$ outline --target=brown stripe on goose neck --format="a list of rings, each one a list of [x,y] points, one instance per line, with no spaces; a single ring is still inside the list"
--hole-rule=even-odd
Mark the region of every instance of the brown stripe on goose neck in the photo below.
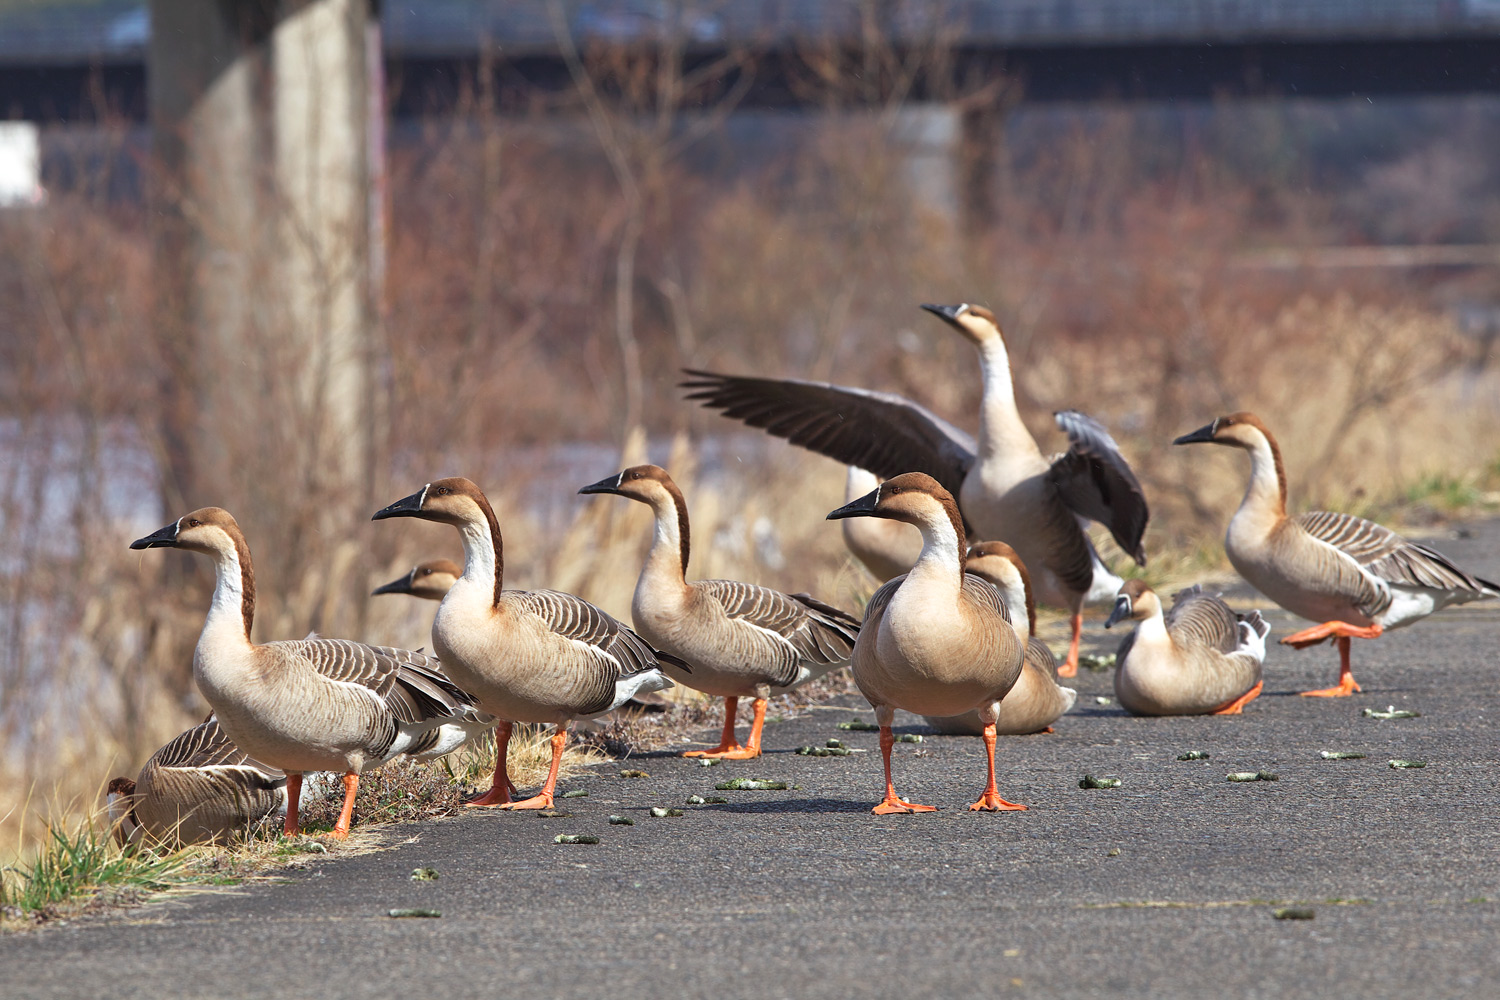
[[[237,524],[227,532],[234,544],[242,578],[242,615],[246,640],[251,643],[251,632],[255,608],[255,579],[250,550],[247,542]]]
[[[1288,488],[1283,458],[1277,440],[1272,432],[1256,414],[1246,411],[1240,411],[1226,418],[1229,422],[1244,424],[1254,427],[1264,435],[1272,453],[1275,473],[1277,478],[1281,511],[1284,515],[1286,508]]]
[[[962,585],[968,550],[966,534],[962,515],[955,500],[946,491],[943,495],[931,494],[942,505],[950,520],[957,540],[960,585]]]
[[[675,506],[678,520],[681,567],[683,578],[685,578],[690,556],[690,532],[688,511],[684,495],[674,481],[669,478],[662,478],[661,483],[671,497]]]
[[[487,519],[495,556],[495,565],[492,607],[498,607],[501,600],[504,568],[503,542],[497,518],[490,503],[485,495],[476,488],[471,495]]]

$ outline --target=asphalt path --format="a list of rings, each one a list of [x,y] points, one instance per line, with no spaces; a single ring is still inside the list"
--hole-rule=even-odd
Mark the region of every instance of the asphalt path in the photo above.
[[[970,814],[985,773],[978,739],[934,736],[896,747],[896,787],[906,798],[943,807],[933,815],[874,817],[868,811],[883,790],[875,733],[838,731],[836,723],[873,714],[854,699],[768,726],[762,759],[710,767],[667,754],[645,754],[562,784],[589,796],[558,800],[566,819],[486,811],[390,831],[391,850],[321,862],[278,883],[164,899],[114,916],[0,938],[0,996],[19,997],[652,997],[796,997],[996,995],[1090,997],[1500,997],[1500,771],[1493,720],[1500,716],[1500,606],[1448,610],[1421,624],[1354,647],[1362,695],[1338,700],[1297,698],[1295,691],[1334,683],[1338,663],[1332,647],[1270,650],[1265,693],[1242,717],[1139,719],[1097,699],[1112,696],[1110,673],[1080,673],[1078,704],[1051,734],[1000,740],[1000,794],[1031,806],[1026,813]],[[1500,522],[1432,540],[1472,571],[1500,578]],[[797,757],[793,749],[835,737],[864,752],[845,757]],[[786,781],[789,791],[715,791],[714,784],[739,776]],[[1420,718],[1378,721],[1360,710],[1393,706],[1421,712]],[[390,919],[388,910],[407,907],[439,909],[438,919]],[[1228,783],[1227,772],[1274,771],[1277,782]],[[1080,790],[1083,774],[1120,778],[1118,789]],[[1088,646],[1111,652],[1116,639],[1090,623]],[[559,833],[595,834],[598,845],[556,845]],[[1302,626],[1275,608],[1273,639]],[[1282,906],[1311,908],[1313,920],[1275,919]],[[1365,760],[1322,760],[1323,750],[1365,752]],[[727,805],[685,805],[691,794],[729,798]],[[1392,770],[1388,759],[1425,760],[1425,769]],[[651,818],[650,806],[683,808],[682,817]],[[413,882],[417,867],[437,868],[437,881]],[[1207,761],[1177,761],[1186,750],[1208,751]],[[925,732],[918,718],[899,717],[906,732]],[[648,778],[619,777],[622,767],[646,770]],[[1254,605],[1249,591],[1231,591],[1237,604]],[[634,826],[609,825],[610,813],[633,819]]]

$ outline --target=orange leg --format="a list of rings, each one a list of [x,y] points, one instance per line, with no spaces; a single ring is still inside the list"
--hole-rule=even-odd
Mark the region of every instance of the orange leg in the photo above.
[[[287,799],[287,810],[284,823],[284,836],[293,836],[299,833],[298,809],[300,800],[300,794],[303,778],[302,773],[288,773],[286,787]]]
[[[559,723],[551,739],[552,757],[548,776],[541,792],[537,795],[523,801],[506,803],[498,807],[507,809],[548,809],[554,806],[554,791],[562,754],[568,739],[567,723]]]
[[[1241,714],[1244,706],[1259,696],[1263,689],[1263,681],[1259,681],[1255,686],[1243,695],[1223,707],[1209,714],[1222,715]]]
[[[894,735],[889,725],[881,725],[879,740],[884,763],[886,780],[886,789],[885,798],[871,810],[876,815],[936,811],[936,807],[911,803],[899,798],[894,789],[891,773],[891,754],[895,741]],[[990,727],[990,733],[993,738],[993,727]]]
[[[999,796],[995,779],[995,751],[997,739],[995,723],[990,723],[984,727],[983,737],[987,753],[988,780],[986,789],[978,800],[970,806],[971,811],[1027,810],[1027,806],[1009,802]]]
[[[490,790],[483,795],[465,802],[466,806],[497,806],[511,802],[515,788],[509,779],[507,763],[508,745],[512,737],[513,723],[506,721],[497,722],[495,731],[496,757],[494,773]]]
[[[1073,677],[1077,675],[1079,662],[1082,621],[1081,610],[1071,615],[1071,638],[1067,658],[1057,669],[1058,676],[1065,677]]]
[[[738,697],[725,697],[725,719],[720,744],[712,749],[684,752],[683,757],[704,757],[738,759],[747,759],[759,755],[759,727],[764,717],[765,705],[764,701],[757,699],[757,712],[756,721],[752,731],[752,742],[756,752],[746,754],[747,749],[738,744],[735,734],[738,701]]]
[[[734,760],[747,760],[757,758],[761,753],[761,736],[768,704],[766,699],[756,698],[753,702],[753,721],[747,744],[743,747],[733,746],[728,749],[699,755]],[[731,732],[731,742],[733,737]]]
[[[359,775],[352,773],[346,773],[342,779],[345,791],[344,800],[340,814],[332,832],[332,836],[337,839],[345,839],[349,833],[356,794],[359,783]]]
[[[1340,652],[1341,668],[1339,684],[1335,687],[1302,692],[1303,696],[1324,697],[1344,697],[1363,689],[1353,680],[1350,662],[1350,638],[1378,638],[1383,632],[1383,627],[1377,623],[1364,628],[1339,621],[1329,621],[1283,638],[1281,643],[1300,649],[1316,644],[1331,638],[1336,638]]]
[[[1341,668],[1339,683],[1336,687],[1301,692],[1302,696],[1321,697],[1346,697],[1362,689],[1353,677],[1350,661],[1351,638],[1341,635],[1337,639],[1340,654]]]

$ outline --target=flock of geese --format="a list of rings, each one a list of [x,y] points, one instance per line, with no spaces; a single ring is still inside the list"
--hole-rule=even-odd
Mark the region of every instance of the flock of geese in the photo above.
[[[214,562],[215,589],[194,657],[194,680],[214,714],[155,752],[137,778],[110,781],[111,810],[123,839],[216,840],[283,813],[285,833],[296,834],[304,774],[342,774],[343,802],[333,836],[347,836],[360,774],[400,755],[432,760],[493,729],[497,753],[492,788],[469,804],[512,809],[550,808],[569,726],[680,683],[726,701],[719,745],[685,755],[744,760],[760,755],[768,698],[845,665],[876,713],[887,786],[876,814],[930,811],[897,795],[890,772],[895,710],[922,714],[940,732],[980,735],[987,749],[988,779],[974,810],[1025,809],[1000,797],[994,772],[997,735],[1045,731],[1072,706],[1077,693],[1057,682],[1076,673],[1084,604],[1113,603],[1106,628],[1127,619],[1137,624],[1116,655],[1115,691],[1126,710],[1146,715],[1235,714],[1259,694],[1269,627],[1258,613],[1239,614],[1199,585],[1175,594],[1170,608],[1141,580],[1124,581],[1104,565],[1084,528],[1099,521],[1139,564],[1148,511],[1143,490],[1106,429],[1080,412],[1055,415],[1069,448],[1046,458],[1019,416],[1004,337],[993,313],[979,305],[922,306],[972,342],[978,351],[984,390],[977,440],[899,395],[813,382],[689,372],[688,398],[849,466],[847,503],[826,515],[842,522],[849,549],[882,581],[859,618],[814,598],[731,580],[689,580],[690,525],[686,498],[667,472],[653,464],[629,468],[578,491],[622,496],[652,508],[653,540],[631,602],[633,629],[580,598],[560,592],[505,590],[502,534],[493,509],[478,485],[464,478],[440,479],[374,513],[374,520],[408,517],[450,524],[459,534],[465,562],[431,561],[377,590],[441,601],[431,630],[435,655],[320,636],[258,644],[251,639],[256,587],[249,546],[233,516],[218,507],[201,508],[130,544],[135,549],[170,547],[202,553]],[[1250,454],[1250,485],[1226,532],[1226,552],[1235,569],[1270,600],[1317,625],[1280,640],[1298,648],[1334,639],[1340,652],[1340,684],[1306,695],[1343,697],[1355,691],[1349,642],[1411,623],[1449,604],[1500,597],[1500,585],[1468,574],[1438,552],[1358,517],[1326,512],[1288,515],[1286,475],[1275,438],[1259,418],[1244,412],[1221,417],[1173,442],[1237,447]],[[506,771],[507,746],[515,723],[552,725],[551,768],[540,792],[522,799]],[[1036,636],[1036,602],[1067,608],[1073,633],[1062,665]],[[753,718],[745,744],[736,737],[740,698],[752,698]]]

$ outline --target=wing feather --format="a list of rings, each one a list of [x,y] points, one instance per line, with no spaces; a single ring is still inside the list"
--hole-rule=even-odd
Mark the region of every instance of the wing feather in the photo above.
[[[1240,645],[1239,618],[1217,594],[1211,594],[1196,584],[1174,594],[1172,607],[1165,616],[1166,627],[1174,643],[1181,648],[1209,648],[1227,655],[1234,652]]]
[[[1054,414],[1057,425],[1069,436],[1070,448],[1052,463],[1048,476],[1069,508],[1081,516],[1105,525],[1123,550],[1142,566],[1147,558],[1141,541],[1150,515],[1142,487],[1111,436],[1101,423],[1078,411],[1066,410]]]
[[[1331,546],[1352,560],[1361,569],[1387,584],[1478,595],[1488,592],[1500,594],[1500,587],[1464,571],[1441,553],[1427,546],[1412,542],[1379,524],[1348,514],[1318,511],[1301,514],[1292,520],[1312,537]]]

